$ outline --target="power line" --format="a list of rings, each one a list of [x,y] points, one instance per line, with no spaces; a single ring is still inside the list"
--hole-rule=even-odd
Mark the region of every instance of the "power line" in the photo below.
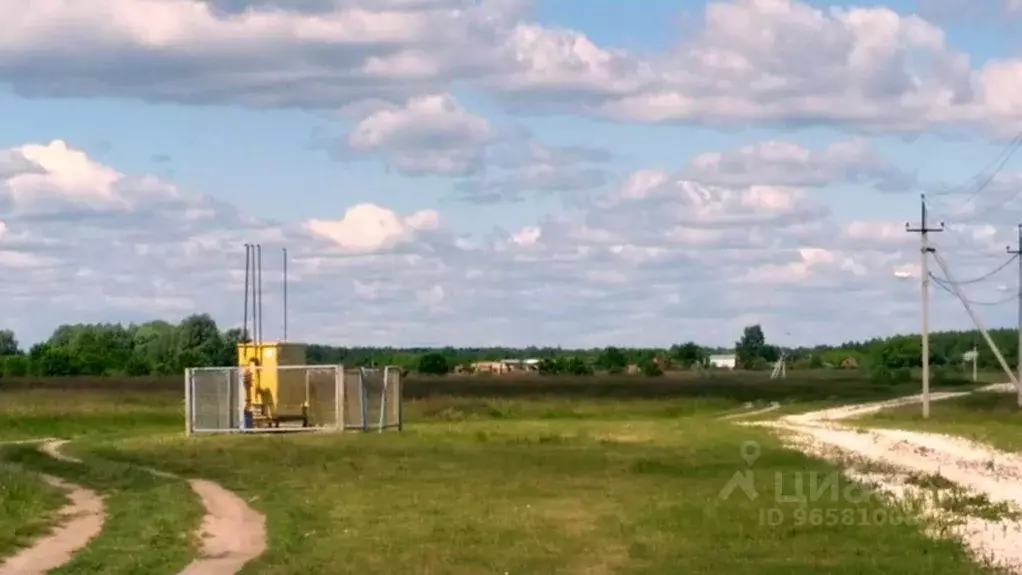
[[[949,210],[951,216],[979,197],[1003,170],[1007,164],[1022,146],[1022,131],[1020,129],[993,159],[981,170],[971,178],[959,186],[932,194],[941,197],[950,196],[965,192],[967,197]],[[995,204],[974,211],[969,217],[973,220],[1005,205],[1018,197],[1019,193],[1010,196]],[[964,239],[954,227],[949,225],[950,236],[958,243],[963,242]],[[974,283],[980,279],[964,283]]]
[[[943,197],[965,192],[974,196],[991,182],[996,175],[1002,171],[1004,167],[1022,145],[1022,130],[1020,130],[1005,146],[998,155],[993,158],[984,168],[960,185],[947,190],[935,192],[930,195]]]
[[[973,305],[984,306],[998,306],[1012,301],[1016,301],[1019,296],[1017,293],[1013,293],[1002,299],[994,301],[976,301],[968,298],[969,303]],[[937,286],[950,295],[957,296],[950,285],[950,281],[930,273],[931,278]],[[955,285],[961,285],[966,282],[959,282]]]
[[[1019,257],[1018,253],[1010,252],[1015,254],[1005,262],[993,270],[979,277],[969,280],[964,280],[956,282],[956,285],[966,285],[978,283],[986,280],[1003,270],[1012,263]]]
[[[1001,157],[1006,155],[1009,157],[1013,154],[1020,142],[1022,142],[1022,130],[1020,130],[1005,146],[998,155],[993,158],[985,167],[961,184],[950,189],[931,193],[932,196],[942,197],[968,191],[974,182],[982,181],[984,174],[1004,159]]]

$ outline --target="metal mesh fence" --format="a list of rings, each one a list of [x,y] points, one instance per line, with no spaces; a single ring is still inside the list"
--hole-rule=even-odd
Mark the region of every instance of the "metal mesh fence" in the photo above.
[[[355,429],[364,430],[402,427],[400,370],[394,367],[345,369],[341,366],[278,366],[252,369],[232,367],[190,369],[186,371],[186,418],[188,433],[257,431],[268,428],[275,430],[300,429]]]
[[[186,378],[190,394],[185,393],[189,399],[190,407],[191,429],[195,431],[212,431],[229,430],[238,426],[238,407],[236,378],[236,370],[190,370]]]

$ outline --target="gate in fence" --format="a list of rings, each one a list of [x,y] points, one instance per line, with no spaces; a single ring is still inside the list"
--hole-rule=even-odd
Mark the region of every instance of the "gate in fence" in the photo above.
[[[369,430],[401,429],[403,425],[401,372],[398,367],[368,368],[346,368],[341,365],[189,368],[185,374],[185,399],[186,433],[273,432],[320,430]],[[275,386],[260,386],[260,382],[272,377]]]

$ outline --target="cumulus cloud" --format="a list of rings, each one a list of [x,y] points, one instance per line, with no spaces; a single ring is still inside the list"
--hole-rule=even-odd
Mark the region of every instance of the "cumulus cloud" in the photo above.
[[[902,15],[884,6],[819,8],[796,0],[715,0],[707,3],[701,28],[664,53],[640,54],[598,44],[579,31],[530,23],[524,1],[474,2],[468,0],[390,1],[381,3],[304,1],[99,0],[53,9],[49,4],[2,1],[0,9],[19,14],[0,40],[0,79],[21,94],[40,96],[118,96],[160,101],[334,110],[372,100],[399,105],[416,96],[476,88],[491,91],[515,109],[580,112],[634,122],[833,124],[857,130],[917,131],[929,127],[974,124],[1008,132],[1022,127],[1022,59],[993,58],[974,66],[968,55],[953,48],[940,27],[918,15]],[[1004,10],[1015,12],[1014,0]]]
[[[822,150],[811,150],[794,143],[770,140],[731,151],[703,153],[693,158],[683,174],[690,179],[709,184],[737,186],[763,184],[796,187],[821,187],[840,182],[861,183],[870,184],[883,191],[903,191],[913,187],[914,179],[871,150],[866,142],[859,140],[834,142]]]
[[[496,38],[505,22],[522,9],[516,2],[427,1],[411,2],[203,2],[195,0],[106,0],[68,5],[55,10],[52,5],[3,0],[0,11],[19,14],[18,20],[10,22],[0,43],[0,76],[22,94],[70,96],[120,96],[186,103],[239,103],[251,106],[294,106],[333,108],[371,97],[395,101],[442,87],[457,78],[475,75],[494,66]]]
[[[487,143],[494,137],[494,130],[487,119],[470,113],[464,109],[448,94],[411,98],[404,107],[388,107],[374,111],[357,123],[350,133],[347,144],[354,150],[377,152],[399,171],[409,175],[435,174],[444,175],[465,175],[478,169]]]
[[[379,105],[363,114],[349,133],[346,144],[347,150],[381,157],[385,163],[405,175],[415,176],[426,175],[455,177],[459,199],[473,203],[493,203],[521,200],[526,192],[565,192],[599,189],[613,175],[605,165],[613,156],[605,150],[582,146],[554,147],[545,145],[523,128],[498,130],[485,118],[467,111],[449,94],[411,98],[403,106]],[[338,157],[344,159],[349,155],[343,151]]]
[[[398,244],[415,240],[419,232],[436,229],[439,224],[439,216],[435,210],[422,210],[403,217],[388,209],[375,204],[363,203],[349,208],[341,219],[332,221],[314,219],[307,222],[306,226],[309,231],[332,241],[343,251],[358,253],[374,252],[390,248]]]
[[[372,203],[354,205],[335,220],[280,222],[257,218],[234,207],[145,174],[128,174],[102,163],[63,141],[23,145],[4,154],[28,157],[25,170],[0,182],[0,273],[19,280],[0,284],[0,315],[28,341],[43,337],[58,323],[80,321],[135,321],[209,311],[225,327],[240,323],[243,289],[243,243],[263,243],[267,337],[274,337],[280,301],[280,247],[289,248],[290,333],[306,340],[365,345],[485,345],[489,344],[656,345],[690,338],[726,346],[748,322],[763,322],[768,335],[789,332],[803,341],[832,340],[834,323],[842,324],[842,339],[911,328],[915,322],[917,290],[894,275],[918,262],[917,238],[890,222],[839,223],[815,197],[802,188],[765,184],[734,186],[704,184],[667,171],[640,170],[575,211],[548,217],[521,229],[478,236],[458,236],[433,209],[403,213]],[[971,258],[948,255],[960,278],[975,276],[996,262],[973,255],[1002,238],[998,227],[978,224],[954,232]]]
[[[487,148],[483,168],[456,185],[462,199],[474,203],[492,203],[522,200],[526,192],[550,193],[557,192],[586,192],[599,190],[612,179],[613,173],[608,165],[613,157],[611,153],[603,149],[585,146],[548,146],[526,132],[518,131],[505,134]]]
[[[1022,106],[1019,99],[1019,60],[992,60],[972,69],[968,56],[950,47],[942,30],[919,16],[904,16],[886,7],[819,8],[793,0],[734,0],[708,2],[701,30],[670,53],[643,57],[597,46],[580,33],[535,27],[514,37],[519,71],[496,82],[497,88],[515,97],[541,98],[544,105],[556,107],[558,102],[587,105],[592,112],[623,120],[647,122],[681,121],[718,124],[723,123],[840,124],[856,130],[919,130],[933,126],[975,122],[1009,130],[1022,124]]]

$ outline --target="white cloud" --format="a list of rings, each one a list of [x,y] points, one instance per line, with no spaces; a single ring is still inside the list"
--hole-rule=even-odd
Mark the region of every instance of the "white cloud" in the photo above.
[[[840,182],[867,183],[885,191],[900,191],[912,187],[913,179],[874,152],[864,141],[858,140],[835,142],[818,151],[805,148],[797,144],[776,140],[771,140],[726,152],[709,152],[695,156],[683,173],[690,179],[714,185],[744,186],[759,184],[799,187],[820,187]]]
[[[349,208],[340,220],[328,221],[314,219],[305,223],[308,230],[335,243],[342,250],[348,252],[365,253],[388,249],[398,244],[414,240],[420,231],[437,229],[439,222],[439,217],[436,211],[430,210],[419,211],[403,217],[388,209],[371,203],[364,203]]]
[[[663,170],[640,170],[583,206],[516,230],[475,237],[457,236],[435,210],[400,213],[372,202],[352,206],[338,218],[295,222],[269,222],[147,175],[126,174],[60,141],[17,147],[34,161],[0,184],[0,199],[15,208],[0,210],[0,274],[19,280],[0,284],[0,316],[27,341],[43,337],[58,323],[82,321],[136,321],[210,311],[225,327],[240,323],[243,288],[243,243],[260,242],[264,247],[264,283],[267,338],[277,329],[280,300],[280,248],[287,246],[290,256],[290,334],[307,340],[364,345],[465,345],[550,343],[567,345],[664,344],[688,338],[722,345],[734,340],[746,322],[763,321],[769,336],[788,332],[801,341],[825,341],[909,329],[915,324],[917,289],[894,275],[918,262],[917,238],[893,223],[867,221],[839,224],[817,198],[802,188],[764,184],[741,186],[706,185]],[[949,247],[946,253],[960,278],[974,277],[993,267],[1004,251],[976,256],[1003,237],[999,228],[979,223],[954,233],[968,259]],[[955,303],[935,301],[935,315]],[[39,190],[45,202],[25,190]]]
[[[494,137],[494,130],[487,119],[468,113],[449,94],[411,98],[402,108],[387,107],[373,112],[359,121],[349,135],[348,144],[353,150],[378,152],[400,172],[411,175],[430,174],[453,175],[465,175],[478,169],[487,143]]]
[[[455,186],[461,200],[476,203],[492,203],[521,200],[525,192],[572,192],[598,189],[610,179],[611,173],[603,165],[613,157],[604,150],[582,146],[554,147],[544,145],[523,128],[498,130],[489,121],[466,110],[449,94],[412,98],[402,106],[378,105],[364,113],[349,134],[346,146],[352,151],[375,154],[404,175],[437,175],[458,178]],[[338,156],[343,160],[348,154],[341,152]]]
[[[123,96],[158,101],[241,104],[254,107],[283,106],[335,110],[371,101],[402,105],[415,96],[476,88],[492,91],[514,108],[587,113],[635,122],[838,124],[854,130],[914,130],[967,123],[1009,133],[1022,126],[1022,65],[1017,58],[989,59],[975,67],[967,54],[950,45],[943,29],[917,15],[903,15],[885,7],[819,7],[794,0],[715,0],[707,3],[701,28],[665,52],[642,55],[596,43],[581,32],[529,23],[523,1],[479,2],[464,0],[364,2],[272,2],[169,0],[102,0],[61,5],[0,0],[0,10],[19,14],[0,39],[0,79],[22,94],[42,96]],[[1013,0],[1004,13],[1017,10]]]
[[[362,3],[358,2],[319,3],[316,10],[302,10],[293,3],[245,2],[201,2],[193,0],[108,0],[62,5],[1,1],[0,12],[20,14],[18,19],[9,21],[0,44],[0,75],[22,93],[60,95],[115,95],[178,102],[238,102],[253,106],[291,106],[336,107],[367,98],[403,99],[410,95],[443,87],[453,78],[478,73],[496,59],[494,38],[507,21],[521,11],[515,2],[488,2],[483,5],[468,1]]]

